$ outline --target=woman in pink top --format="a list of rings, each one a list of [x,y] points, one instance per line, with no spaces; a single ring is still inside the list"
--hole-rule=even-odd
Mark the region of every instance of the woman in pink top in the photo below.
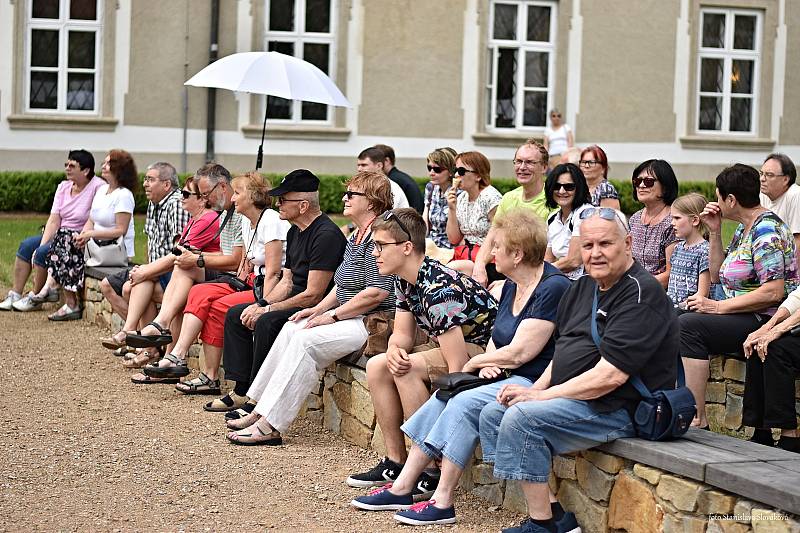
[[[57,289],[50,289],[45,286],[47,275],[45,259],[49,252],[51,242],[59,228],[80,232],[87,220],[91,204],[97,189],[106,182],[94,174],[95,160],[90,152],[83,150],[72,150],[64,166],[66,179],[59,184],[54,197],[50,215],[45,226],[43,234],[29,237],[23,240],[19,246],[15,263],[13,287],[4,301],[0,305],[0,310],[34,311],[41,308],[43,301],[57,301],[59,297]],[[22,291],[33,269],[33,291],[23,298]]]

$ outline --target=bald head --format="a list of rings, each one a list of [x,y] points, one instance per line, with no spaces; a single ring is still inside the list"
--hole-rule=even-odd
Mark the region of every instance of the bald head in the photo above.
[[[613,220],[601,217],[598,213],[582,221],[580,226],[581,252],[585,270],[598,284],[603,291],[614,285],[633,264],[631,238],[620,216],[625,217],[620,213],[616,213]]]

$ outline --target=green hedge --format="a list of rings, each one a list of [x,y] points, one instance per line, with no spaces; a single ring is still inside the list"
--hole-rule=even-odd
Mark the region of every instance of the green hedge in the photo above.
[[[45,213],[49,212],[57,185],[65,178],[63,172],[49,171],[0,171],[0,211],[31,211]],[[340,213],[342,209],[342,196],[345,189],[344,184],[349,175],[320,175],[320,202],[322,210],[329,213]],[[622,210],[629,215],[641,209],[642,205],[633,200],[631,180],[610,180],[619,191]],[[715,184],[710,182],[680,182],[680,194],[691,192],[699,192],[710,200],[714,199]],[[491,182],[501,193],[505,193],[517,187],[515,179],[495,178]],[[140,186],[135,193],[137,214],[146,212],[147,200]],[[274,185],[279,184],[283,174],[266,174]],[[415,178],[422,191],[428,178]],[[180,180],[185,180],[186,174]]]

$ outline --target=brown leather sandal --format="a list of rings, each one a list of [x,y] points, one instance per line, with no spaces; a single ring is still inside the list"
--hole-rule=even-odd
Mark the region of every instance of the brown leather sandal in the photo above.
[[[124,368],[133,369],[141,368],[150,363],[158,361],[164,354],[164,347],[158,347],[155,349],[143,349],[137,352],[132,358],[123,360],[122,365]]]

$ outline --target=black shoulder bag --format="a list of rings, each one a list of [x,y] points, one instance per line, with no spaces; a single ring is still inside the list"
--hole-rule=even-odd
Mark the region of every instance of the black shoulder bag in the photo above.
[[[677,386],[673,389],[667,389],[651,392],[642,381],[639,376],[630,376],[628,380],[642,397],[642,400],[636,408],[633,421],[638,437],[653,441],[669,440],[680,437],[686,433],[697,411],[693,394],[685,385],[685,374],[680,356],[677,363],[678,367]],[[591,332],[594,342],[599,350],[601,341],[597,325],[598,292],[596,288],[592,305]]]

